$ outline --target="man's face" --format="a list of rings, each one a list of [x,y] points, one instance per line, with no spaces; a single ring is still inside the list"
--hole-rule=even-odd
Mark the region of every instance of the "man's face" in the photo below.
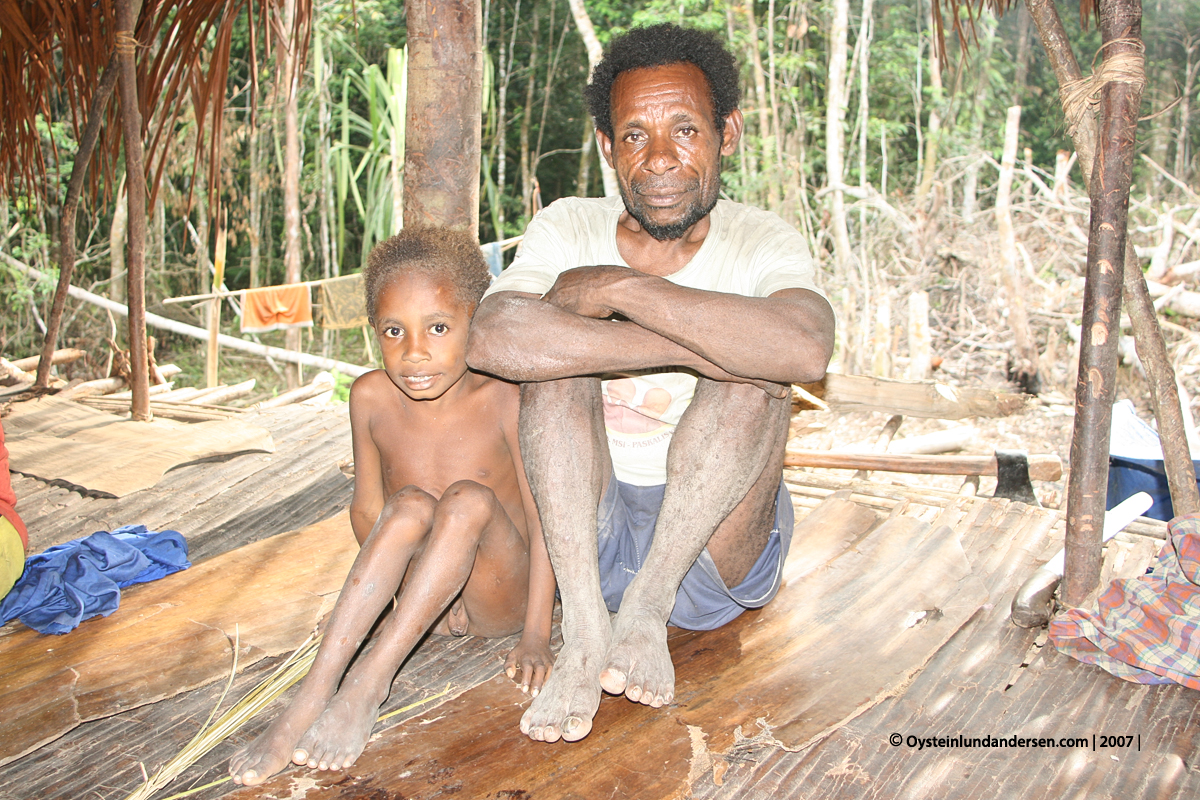
[[[603,155],[616,172],[620,191],[627,210],[649,235],[661,241],[681,238],[714,208],[720,192],[720,156],[733,154],[742,126],[741,114],[736,109],[726,121],[722,134],[717,131],[707,79],[698,67],[688,62],[627,71],[618,76],[612,88],[611,105],[614,139],[597,132]]]

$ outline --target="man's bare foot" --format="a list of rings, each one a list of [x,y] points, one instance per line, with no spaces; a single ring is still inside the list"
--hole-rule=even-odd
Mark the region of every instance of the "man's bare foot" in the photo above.
[[[375,691],[361,690],[352,685],[343,687],[329,702],[323,713],[301,738],[292,755],[293,762],[321,770],[340,770],[352,766],[362,752],[378,718],[378,712],[382,702]]]
[[[674,669],[667,643],[666,627],[660,614],[623,603],[614,622],[612,642],[604,659],[605,665],[599,675],[599,681],[604,690],[612,694],[624,694],[632,701],[658,708],[674,700]]]
[[[237,784],[251,786],[260,784],[272,775],[280,771],[292,761],[294,749],[308,728],[320,715],[325,706],[320,697],[313,698],[305,693],[302,685],[300,692],[268,728],[253,741],[235,753],[231,758],[229,770],[233,780]]]
[[[583,625],[569,626],[564,622],[564,643],[548,679],[521,719],[520,730],[536,741],[552,742],[560,740],[577,741],[588,735],[601,698],[601,689],[598,676],[612,634],[609,616],[601,598],[597,597],[596,607]]]

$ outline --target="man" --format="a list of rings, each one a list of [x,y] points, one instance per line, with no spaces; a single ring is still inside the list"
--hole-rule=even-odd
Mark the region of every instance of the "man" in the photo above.
[[[493,285],[477,311],[467,352],[472,367],[523,383],[519,441],[562,597],[564,645],[547,682],[521,720],[522,731],[538,741],[579,740],[588,734],[603,690],[656,708],[673,701],[674,671],[666,641],[666,624],[701,630],[720,626],[748,607],[760,607],[776,594],[792,531],[792,507],[781,479],[790,408],[789,383],[815,381],[823,375],[833,347],[832,309],[812,281],[813,268],[802,237],[773,214],[718,199],[720,158],[734,153],[743,128],[734,59],[713,35],[663,24],[615,38],[586,92],[602,154],[617,172],[621,199],[560,199],[529,224],[520,255]]]

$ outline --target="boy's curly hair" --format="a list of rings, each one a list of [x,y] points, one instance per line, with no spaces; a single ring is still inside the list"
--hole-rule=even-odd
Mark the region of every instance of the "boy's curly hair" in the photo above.
[[[590,82],[583,93],[597,129],[610,138],[615,138],[611,114],[611,93],[614,82],[621,72],[686,62],[693,64],[703,72],[708,82],[716,127],[722,134],[726,118],[738,106],[740,93],[737,66],[733,56],[715,34],[668,23],[633,29],[611,40],[603,58],[596,66]]]
[[[486,261],[477,242],[468,233],[447,227],[409,227],[376,245],[369,254],[364,276],[366,308],[369,320],[374,326],[377,301],[381,290],[398,274],[415,271],[442,278],[453,285],[457,299],[473,313],[491,280]]]

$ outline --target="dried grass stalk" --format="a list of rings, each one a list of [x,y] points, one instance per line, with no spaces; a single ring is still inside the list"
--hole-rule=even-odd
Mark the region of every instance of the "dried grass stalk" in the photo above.
[[[270,676],[249,692],[214,723],[212,719],[229,689],[237,669],[237,644],[235,640],[233,667],[225,689],[209,717],[194,738],[173,758],[165,764],[148,780],[127,796],[125,800],[150,800],[155,793],[166,786],[215,747],[233,734],[274,700],[302,679],[311,667],[319,648],[321,636],[314,633]],[[455,687],[448,683],[443,691],[380,716],[377,722],[408,711],[448,695]],[[232,779],[228,777],[171,796],[163,800],[176,800],[225,782]]]

